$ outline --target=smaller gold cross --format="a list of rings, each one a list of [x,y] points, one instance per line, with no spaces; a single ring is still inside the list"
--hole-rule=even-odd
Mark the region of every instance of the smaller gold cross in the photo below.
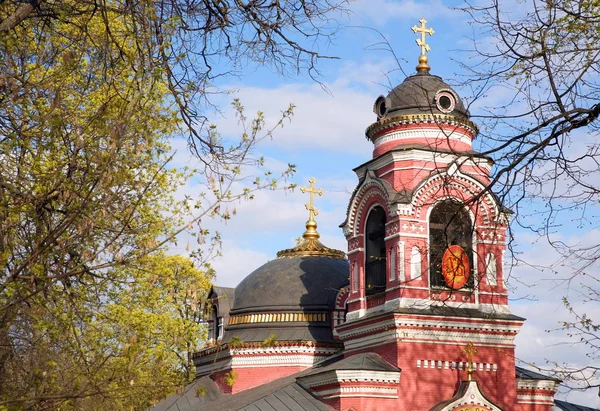
[[[474,370],[473,365],[473,356],[478,354],[478,350],[473,346],[472,342],[468,342],[467,347],[467,348],[461,350],[462,353],[467,355],[468,363],[466,371],[467,373],[467,378],[470,382],[472,377],[471,377]]]
[[[309,221],[313,221],[314,217],[318,215],[318,210],[314,206],[314,194],[318,194],[320,197],[323,193],[323,189],[315,189],[315,178],[310,178],[309,183],[311,184],[309,188],[303,187],[300,188],[301,192],[304,193],[309,192],[310,196],[309,204],[305,204],[306,209],[310,212]]]
[[[427,21],[423,17],[419,21],[422,25],[419,27],[415,25],[411,28],[414,33],[421,33],[421,39],[416,39],[416,43],[421,47],[421,55],[426,55],[426,52],[430,51],[430,46],[426,42],[426,34],[432,35],[435,33],[433,28],[426,28]]]

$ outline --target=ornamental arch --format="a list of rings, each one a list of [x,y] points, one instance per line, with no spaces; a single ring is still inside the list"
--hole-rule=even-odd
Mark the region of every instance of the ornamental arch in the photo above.
[[[429,218],[429,269],[430,287],[435,288],[448,288],[456,289],[465,287],[472,288],[474,275],[473,268],[473,229],[474,225],[468,212],[462,203],[454,199],[444,199],[433,206]]]

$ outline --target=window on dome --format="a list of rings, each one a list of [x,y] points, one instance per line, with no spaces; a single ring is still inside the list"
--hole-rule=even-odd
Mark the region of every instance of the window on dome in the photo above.
[[[457,289],[466,287],[471,289],[474,283],[473,276],[472,223],[462,204],[451,200],[445,200],[434,207],[429,218],[430,276],[430,283],[431,287]]]
[[[385,231],[386,215],[383,207],[375,207],[370,213],[367,219],[365,234],[366,234],[365,290],[366,295],[374,295],[385,291],[386,283],[386,262]]]

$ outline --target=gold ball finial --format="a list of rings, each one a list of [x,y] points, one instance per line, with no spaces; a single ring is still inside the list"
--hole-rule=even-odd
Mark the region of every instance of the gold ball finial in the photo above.
[[[425,55],[421,55],[418,60],[419,61],[419,65],[416,66],[417,71],[419,72],[423,70],[428,72],[430,70],[430,66],[428,64],[428,57]]]

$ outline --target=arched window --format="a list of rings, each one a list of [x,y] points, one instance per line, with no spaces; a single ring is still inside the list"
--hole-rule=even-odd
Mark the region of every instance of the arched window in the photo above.
[[[365,289],[366,295],[374,295],[385,291],[386,283],[386,264],[385,231],[386,215],[383,207],[375,207],[368,215],[365,232],[366,238]]]
[[[462,204],[451,200],[445,200],[436,205],[430,215],[429,224],[430,234],[429,238],[430,252],[430,286],[435,287],[443,287],[456,289],[466,287],[473,287],[473,261],[472,238],[472,226],[470,218]]]

